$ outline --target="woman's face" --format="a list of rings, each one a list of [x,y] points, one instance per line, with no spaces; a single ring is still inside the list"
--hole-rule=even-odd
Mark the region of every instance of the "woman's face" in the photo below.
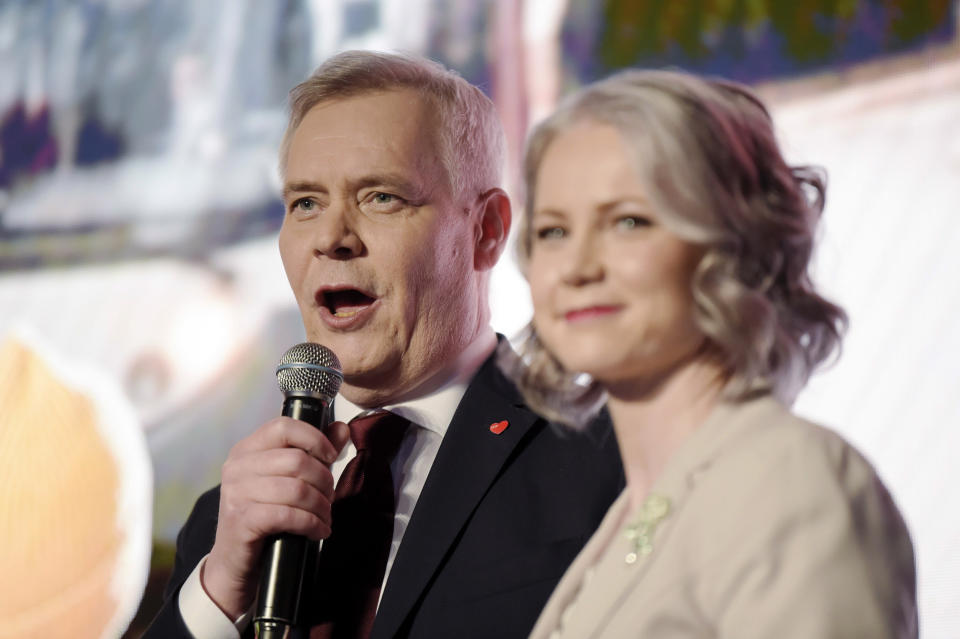
[[[531,225],[531,253],[527,271],[534,303],[534,323],[540,338],[568,370],[588,373],[604,385],[633,381],[654,383],[696,352],[705,339],[694,323],[691,278],[703,250],[678,238],[662,224],[662,215],[652,208],[638,177],[637,165],[618,131],[610,125],[583,122],[559,134],[547,148],[537,174]]]

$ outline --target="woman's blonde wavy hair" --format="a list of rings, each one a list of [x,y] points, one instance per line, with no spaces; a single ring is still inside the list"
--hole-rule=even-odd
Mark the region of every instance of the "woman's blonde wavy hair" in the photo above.
[[[817,226],[825,201],[825,174],[811,166],[789,166],[781,155],[767,108],[748,88],[735,83],[672,71],[628,70],[588,86],[567,98],[528,138],[523,170],[527,189],[518,245],[521,268],[525,271],[531,248],[530,221],[536,199],[536,178],[544,153],[557,135],[579,123],[592,122],[615,126],[636,156],[640,179],[665,225],[683,239],[705,250],[691,284],[697,323],[729,373],[728,397],[742,397],[760,384],[789,405],[817,367],[838,349],[848,321],[844,311],[817,293],[808,273]],[[555,420],[576,425],[586,422],[604,402],[600,385],[574,371],[565,370],[539,339],[532,324],[527,327],[520,346],[520,358],[502,363],[517,381],[532,408]]]

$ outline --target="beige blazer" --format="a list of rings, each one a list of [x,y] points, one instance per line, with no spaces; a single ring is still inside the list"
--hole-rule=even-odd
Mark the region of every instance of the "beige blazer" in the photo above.
[[[671,459],[641,510],[631,512],[626,492],[614,503],[601,525],[560,581],[532,632],[531,638],[675,638],[712,637],[738,639],[900,638],[917,637],[914,554],[907,529],[892,500],[869,463],[837,434],[794,416],[767,394],[742,403],[722,403]],[[637,524],[632,538],[626,537],[627,526]]]

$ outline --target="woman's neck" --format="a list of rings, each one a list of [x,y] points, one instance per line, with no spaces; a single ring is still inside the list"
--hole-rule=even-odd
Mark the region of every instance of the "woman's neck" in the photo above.
[[[627,382],[605,385],[609,396],[608,407],[618,439],[631,501],[631,511],[639,507],[669,460],[680,446],[704,421],[719,400],[725,379],[722,369],[714,360],[701,356],[686,361],[655,380],[631,380]]]

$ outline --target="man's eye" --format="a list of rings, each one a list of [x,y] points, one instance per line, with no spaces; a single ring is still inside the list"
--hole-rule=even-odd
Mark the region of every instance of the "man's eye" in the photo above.
[[[291,205],[291,211],[308,213],[313,212],[316,208],[316,203],[312,200],[308,198],[301,198],[294,201]]]
[[[390,205],[394,206],[404,203],[403,199],[393,194],[384,192],[373,192],[367,196],[366,201],[372,204],[381,206]]]
[[[409,204],[406,200],[399,196],[392,193],[386,193],[383,191],[372,191],[365,194],[360,202],[360,210],[364,211],[370,214],[383,215],[387,215],[403,211]]]
[[[390,193],[376,191],[365,195],[361,203],[361,208],[371,213],[384,214],[389,214],[398,212],[404,209],[408,202],[401,197]]]
[[[566,233],[563,228],[556,226],[552,226],[550,227],[544,227],[536,230],[536,238],[540,240],[550,240],[565,238]]]

